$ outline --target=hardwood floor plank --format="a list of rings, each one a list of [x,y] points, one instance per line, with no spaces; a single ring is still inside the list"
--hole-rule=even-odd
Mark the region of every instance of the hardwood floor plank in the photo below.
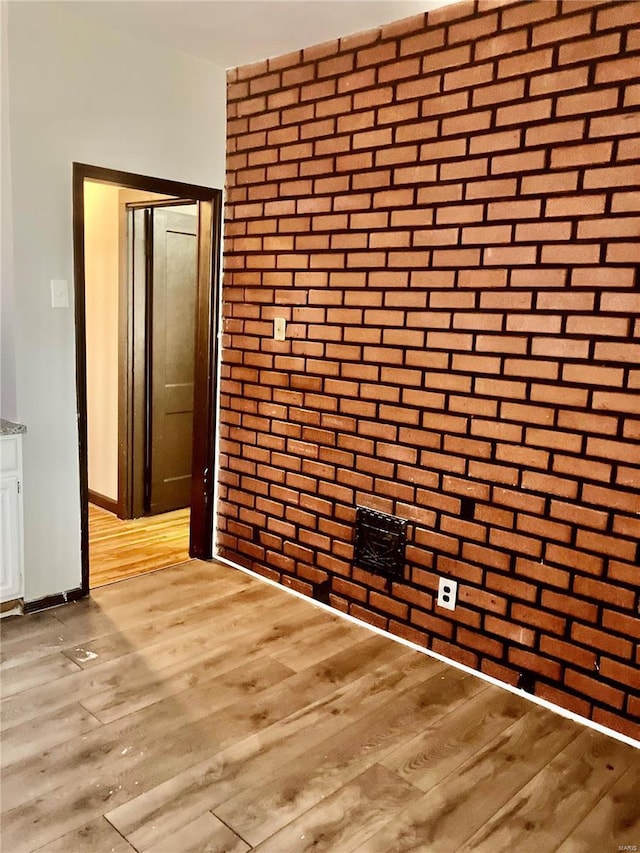
[[[186,853],[246,853],[251,849],[249,845],[236,835],[210,812],[206,812],[202,816],[166,838],[141,852],[144,853]]]
[[[210,601],[202,598],[190,606],[173,613],[154,616],[147,620],[124,626],[78,645],[63,649],[66,655],[84,669],[92,668],[135,651],[138,655],[146,657],[153,656],[159,646],[175,647],[196,632],[207,635],[215,641],[222,633],[246,624],[258,614],[266,611],[277,604],[277,598],[263,597],[258,589],[243,589]]]
[[[0,620],[0,670],[3,674],[7,670],[18,667],[44,656],[61,650],[65,643],[62,623],[55,617],[58,607],[41,613],[30,614],[26,619],[21,614]],[[21,625],[28,623],[33,619],[36,624],[33,628],[29,624],[25,624],[26,632],[22,633]]]
[[[640,753],[636,751],[635,760],[624,774],[613,784],[585,818],[574,828],[566,839],[558,848],[558,853],[583,853],[588,850],[603,851],[614,851],[640,849]]]
[[[432,786],[435,773],[442,778],[453,772],[462,764],[474,756],[480,747],[485,746],[514,722],[524,716],[532,707],[527,701],[506,691],[491,689],[482,691],[428,726],[415,737],[405,741],[387,757],[381,759],[380,763],[397,773],[415,786],[425,791]]]
[[[461,849],[467,853],[484,847],[497,852],[516,849],[520,853],[536,853],[540,850],[552,849],[555,839],[565,837],[590,812],[628,767],[633,757],[626,745],[589,730],[585,730],[563,750],[491,818]],[[640,811],[640,800],[636,805]]]
[[[61,652],[56,653],[25,664],[20,667],[13,667],[4,671],[0,680],[0,694],[3,699],[10,696],[14,696],[30,689],[48,684],[69,674],[80,671],[80,667]]]
[[[137,853],[108,822],[103,816],[37,849],[37,853]],[[178,853],[177,849],[172,853]]]
[[[326,656],[329,649],[333,653],[346,648],[352,643],[365,638],[371,633],[367,628],[347,623],[346,621],[325,611],[318,611],[323,613],[323,617],[328,615],[330,619],[322,618],[319,624],[319,629],[317,633],[306,632],[295,644],[289,643],[283,643],[280,648],[272,650],[272,655],[295,671],[299,671],[321,661]]]
[[[68,696],[71,691],[80,691],[87,702],[94,695],[110,692],[115,695],[120,686],[129,684],[132,680],[145,678],[150,671],[155,674],[162,660],[155,649],[151,650],[152,659],[148,660],[145,652],[135,650],[135,646],[124,659],[111,659],[102,663],[100,658],[95,659],[95,666],[83,670],[79,669],[55,682],[43,685],[4,700],[0,707],[0,728],[3,730],[35,718],[43,713],[50,713],[68,703]],[[293,636],[297,629],[304,625],[305,615],[303,610],[294,607],[294,612],[269,625],[269,618],[253,619],[253,624],[244,624],[244,619],[238,621],[243,632],[255,631],[251,648],[264,651],[273,643]],[[183,653],[182,647],[174,642],[161,646],[162,654],[178,657]],[[78,648],[84,657],[93,647],[90,643]],[[212,642],[222,648],[214,630],[211,631]],[[264,606],[265,615],[270,611]],[[321,612],[316,609],[313,616]],[[257,633],[261,627],[264,633]],[[225,645],[223,649],[231,653]]]
[[[386,701],[436,675],[440,671],[433,661],[406,651],[397,645],[397,655],[377,668],[370,668],[353,682],[295,712],[258,733],[253,733],[109,813],[109,818],[132,843],[141,848],[147,847],[199,815],[206,809],[212,809],[234,795],[256,784],[256,779],[265,780],[275,777],[294,760],[329,737],[335,737],[345,726],[345,720],[358,720]]]
[[[401,694],[307,751],[278,771],[277,776],[257,781],[214,809],[214,813],[252,844],[258,844],[360,774],[368,764],[376,762],[395,749],[402,740],[433,724],[454,707],[482,689],[477,680],[458,671],[450,670],[443,674],[437,673],[417,686]]]
[[[132,666],[123,670],[123,678],[111,679],[108,687],[83,699],[83,705],[102,722],[109,722],[191,688],[202,687],[221,674],[241,664],[245,666],[266,655],[272,657],[271,650],[284,642],[291,644],[297,630],[302,629],[303,615],[295,613],[258,632],[263,621],[257,619],[251,627],[246,624],[236,626],[236,630],[220,628],[227,644],[221,645],[218,636],[208,628],[208,636],[199,632],[184,634],[181,645],[163,642],[145,650],[145,654],[131,653]],[[246,638],[250,633],[252,642],[247,643]]]
[[[0,746],[3,769],[13,764],[42,755],[54,747],[79,737],[101,726],[100,722],[78,703],[74,702],[55,711],[3,732]]]
[[[453,773],[443,779],[434,771],[431,789],[397,818],[358,847],[359,853],[382,853],[427,850],[434,853],[451,853],[458,850],[501,807],[565,746],[576,737],[576,728],[572,723],[544,709],[534,707]]]
[[[222,577],[226,579],[221,583],[221,567],[217,564],[194,560],[188,563],[179,564],[160,571],[130,579],[127,584],[117,583],[92,591],[91,597],[56,609],[57,618],[69,627],[84,631],[89,627],[93,630],[93,623],[98,616],[105,618],[108,612],[112,625],[132,625],[145,619],[151,614],[176,612],[194,605],[197,600],[195,592],[212,600],[233,591],[249,587],[251,578],[246,574],[222,567]]]
[[[3,769],[1,780],[3,794],[2,811],[10,810],[65,784],[73,781],[80,772],[87,778],[100,769],[112,770],[114,764],[126,765],[131,773],[145,756],[164,749],[172,734],[182,724],[178,711],[185,710],[178,696],[174,698],[175,707],[172,707],[172,699],[141,710],[83,735],[81,739],[67,742],[48,751],[44,756],[22,762],[18,765]],[[220,672],[215,684],[189,691],[189,708],[192,713],[200,704],[200,718],[210,716],[213,711],[247,701],[250,695],[260,692],[286,679],[292,673],[285,666],[267,658],[260,658],[251,664]],[[42,773],[43,757],[48,773]]]
[[[336,853],[350,853],[364,840],[419,797],[420,792],[400,777],[379,765],[375,764],[321,802],[318,807],[308,811],[253,849],[258,853],[281,853],[294,850],[298,853]]]
[[[3,838],[8,837],[12,853],[26,853],[52,837],[46,835],[53,828],[57,836],[129,800],[139,792],[150,789],[195,763],[258,730],[263,729],[349,682],[352,675],[370,659],[383,659],[397,652],[383,637],[372,635],[369,639],[307,671],[292,675],[284,682],[277,676],[275,686],[261,690],[260,678],[266,678],[265,667],[256,674],[248,673],[237,689],[243,690],[243,697],[229,705],[230,696],[223,696],[221,709],[210,713],[211,703],[220,702],[220,683],[205,693],[197,689],[190,691],[184,704],[170,699],[83,737],[84,751],[65,753],[63,761],[50,763],[44,779],[34,765],[11,779],[12,801],[23,800],[3,816]],[[106,732],[109,736],[105,744],[105,755],[91,742]],[[126,741],[118,726],[131,726],[131,718],[137,718],[136,730],[126,729]],[[51,780],[66,782],[50,791]],[[273,661],[269,666],[287,669]],[[123,742],[130,751],[121,752]]]
[[[0,620],[0,637],[2,641],[2,653],[1,658],[3,663],[13,663],[13,653],[19,650],[19,644],[23,645],[28,641],[32,641],[42,633],[47,633],[53,625],[59,625],[56,615],[57,609],[52,609],[30,614],[26,620],[23,615],[17,615],[6,617]],[[11,648],[11,642],[18,640],[18,648]]]

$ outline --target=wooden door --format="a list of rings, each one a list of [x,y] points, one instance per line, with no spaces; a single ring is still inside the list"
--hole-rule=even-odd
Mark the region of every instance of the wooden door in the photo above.
[[[154,514],[189,506],[191,497],[195,354],[195,332],[197,300],[197,215],[170,208],[152,208],[152,247],[148,294],[147,360],[148,416],[148,470],[147,513]]]

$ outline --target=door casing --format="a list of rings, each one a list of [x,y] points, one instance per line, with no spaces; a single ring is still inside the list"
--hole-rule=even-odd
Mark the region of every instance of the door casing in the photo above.
[[[189,556],[201,559],[211,559],[213,550],[214,488],[214,465],[217,436],[217,421],[216,417],[219,305],[219,268],[222,215],[222,194],[221,190],[77,163],[73,163],[73,238],[74,260],[76,372],[79,441],[81,525],[82,595],[89,595],[88,461],[87,430],[85,276],[84,223],[84,181],[89,180],[196,201],[199,209],[196,342],[196,359],[194,391],[193,452]]]

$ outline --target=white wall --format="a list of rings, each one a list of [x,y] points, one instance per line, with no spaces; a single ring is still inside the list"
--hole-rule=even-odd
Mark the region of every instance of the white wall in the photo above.
[[[118,319],[120,248],[119,196],[121,191],[118,186],[85,181],[84,188],[85,233],[85,304],[86,330],[88,489],[114,501],[118,500],[118,376],[119,372],[118,351],[119,329]]]
[[[25,597],[28,601],[78,587],[81,581],[79,492],[73,310],[50,309],[50,278],[72,280],[72,161],[221,188],[224,178],[225,114],[225,75],[223,69],[177,53],[173,55],[100,28],[65,11],[64,4],[31,2],[9,5],[9,90],[15,301],[15,327],[18,418],[29,427],[25,449]]]
[[[8,6],[4,1],[0,3],[0,199],[1,206],[0,217],[0,396],[0,416],[12,420],[17,418],[14,321],[15,312],[14,299],[13,261],[11,223],[11,175],[10,171],[9,102],[8,22]]]

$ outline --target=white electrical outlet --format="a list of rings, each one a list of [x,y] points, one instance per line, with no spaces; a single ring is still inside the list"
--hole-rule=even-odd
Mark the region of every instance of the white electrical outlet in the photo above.
[[[456,605],[458,582],[444,578],[440,578],[439,581],[438,590],[437,605],[445,609],[454,610]]]

